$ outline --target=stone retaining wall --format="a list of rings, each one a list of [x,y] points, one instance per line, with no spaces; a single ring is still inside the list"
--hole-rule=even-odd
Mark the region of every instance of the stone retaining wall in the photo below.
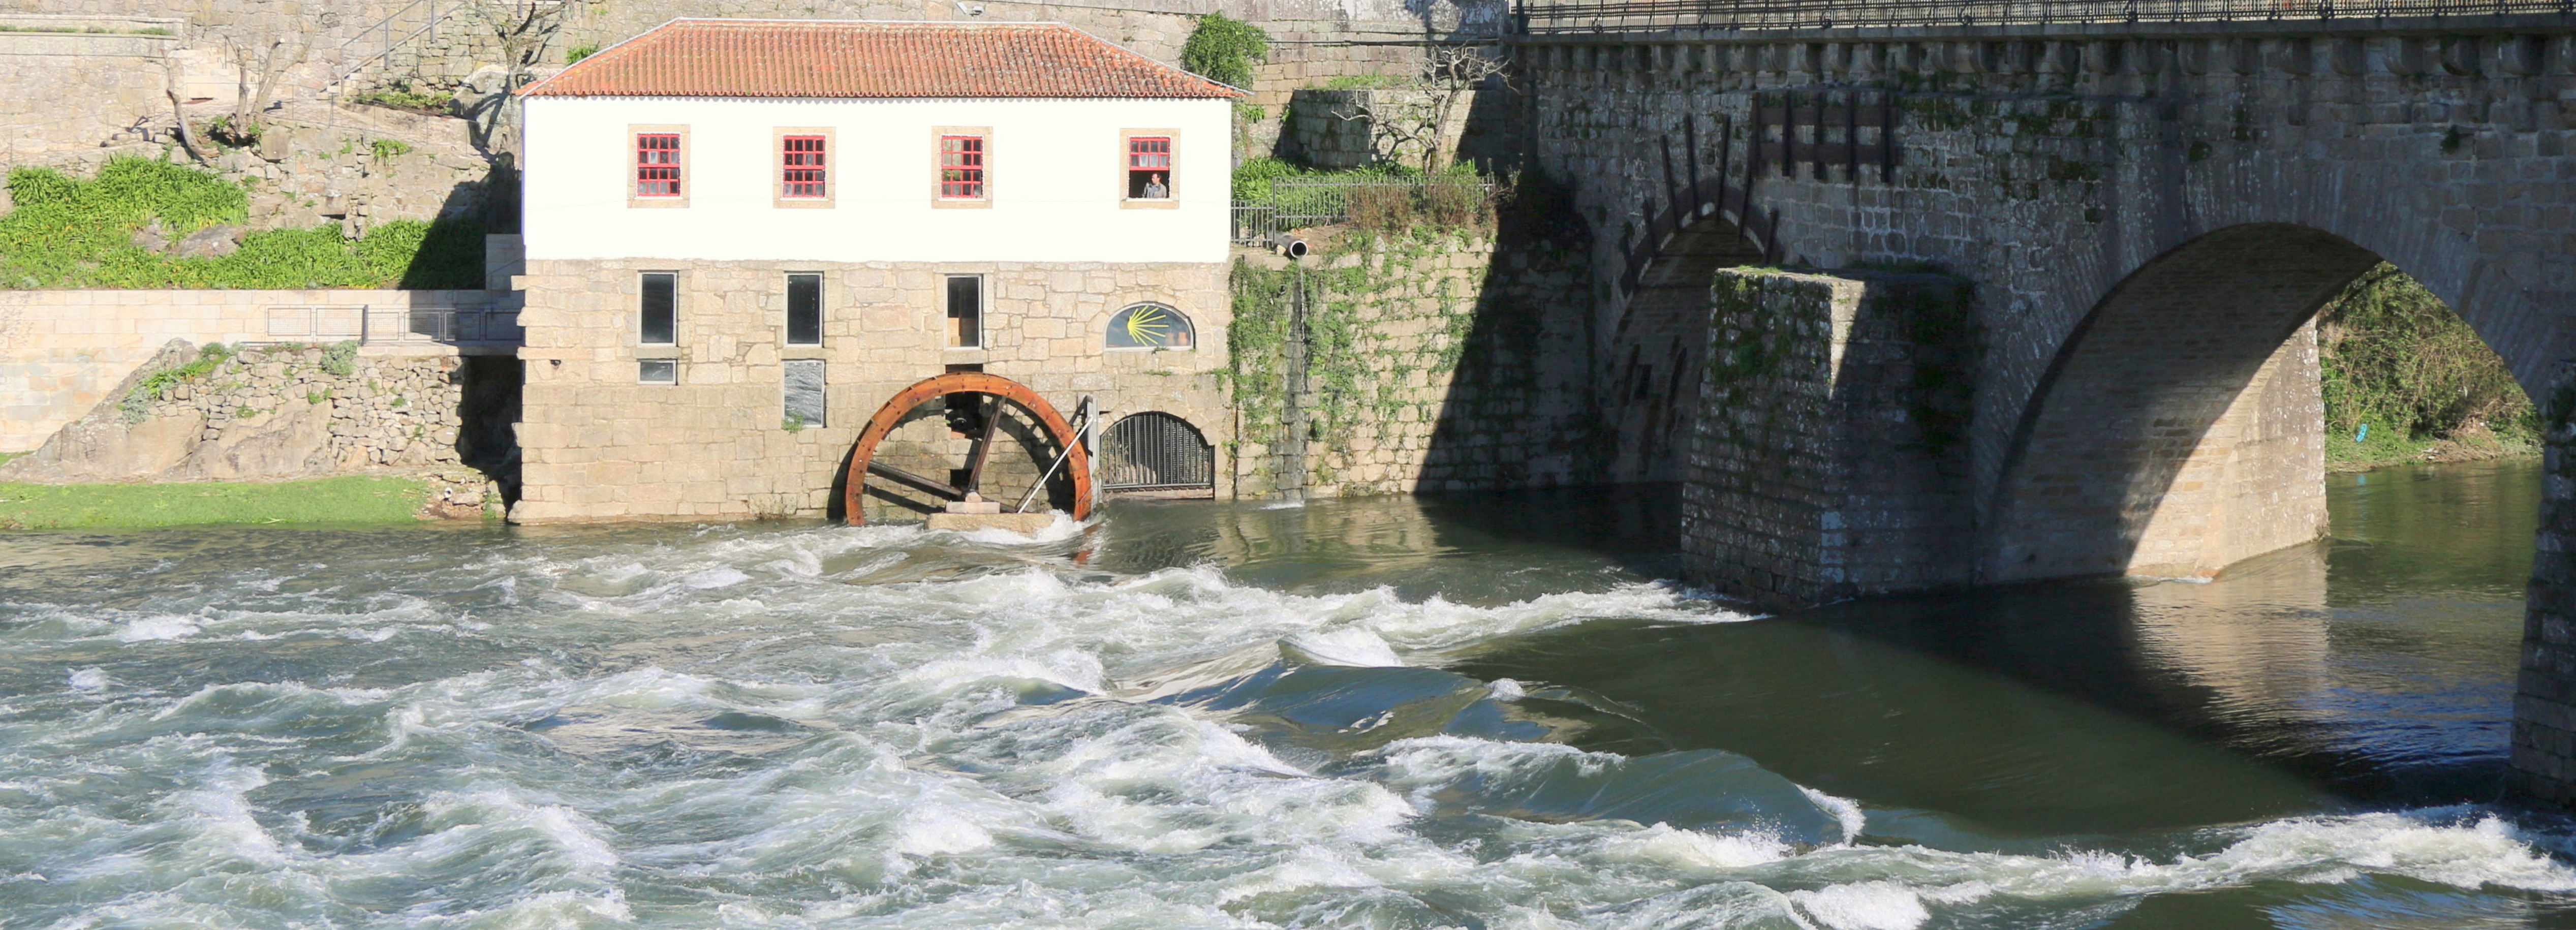
[[[361,334],[333,328],[363,318],[380,326],[365,354],[455,354],[457,350],[428,341],[410,345],[397,338],[415,311],[484,310],[511,298],[488,291],[313,290],[62,290],[28,291],[0,290],[0,451],[31,451],[59,428],[107,398],[110,389],[175,338],[193,343],[261,341],[331,341]],[[332,307],[322,334],[286,326],[300,307],[306,311]]]
[[[1269,253],[1245,251],[1235,277],[1238,310],[1231,380],[1244,440],[1235,478],[1242,497],[1296,493],[1316,497],[1478,490],[1596,483],[1607,449],[1594,431],[1581,314],[1567,310],[1587,300],[1588,274],[1577,251],[1542,245],[1506,251],[1489,234],[1423,233],[1367,239],[1345,255],[1308,261],[1308,297],[1302,315],[1292,301],[1295,271]]]
[[[485,496],[484,479],[471,473],[459,444],[469,361],[457,356],[362,356],[353,343],[254,347],[228,353],[173,339],[83,417],[56,433],[39,450],[0,466],[0,480],[76,483],[127,481],[265,481],[387,469],[438,476],[433,494],[443,507],[479,510]],[[481,464],[506,465],[506,452]]]

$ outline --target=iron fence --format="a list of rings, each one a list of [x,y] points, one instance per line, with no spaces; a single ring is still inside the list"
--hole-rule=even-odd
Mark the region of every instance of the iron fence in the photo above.
[[[1728,30],[2138,23],[2309,21],[2345,19],[2446,18],[2517,15],[2576,15],[2576,0],[1618,0],[1569,0],[1549,3],[1521,0],[1515,9],[1515,28],[1526,34],[1659,31],[1684,28]]]
[[[1400,226],[1418,220],[1444,225],[1467,225],[1491,208],[1500,187],[1494,182],[1478,179],[1436,177],[1363,181],[1282,179],[1272,182],[1268,203],[1236,202],[1233,211],[1236,242],[1262,242],[1281,231],[1350,222],[1368,226]]]

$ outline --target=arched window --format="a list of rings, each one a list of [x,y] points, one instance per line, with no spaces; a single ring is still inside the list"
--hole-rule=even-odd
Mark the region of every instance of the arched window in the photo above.
[[[1175,309],[1159,304],[1137,304],[1120,311],[1111,317],[1106,334],[1106,346],[1111,349],[1190,349],[1195,345],[1194,331],[1187,317]]]
[[[1102,443],[1101,488],[1110,491],[1177,491],[1213,488],[1213,449],[1198,429],[1176,415],[1150,410],[1125,417],[1111,424]]]

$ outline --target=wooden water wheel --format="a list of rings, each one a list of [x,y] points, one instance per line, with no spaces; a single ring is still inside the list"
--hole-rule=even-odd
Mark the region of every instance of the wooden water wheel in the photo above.
[[[1034,464],[1043,470],[1029,494],[1032,499],[1046,496],[1046,487],[1052,476],[1061,475],[1071,479],[1071,517],[1078,521],[1089,518],[1094,496],[1090,465],[1079,436],[1053,406],[1024,384],[991,374],[968,372],[944,374],[921,381],[897,393],[873,416],[853,448],[845,483],[845,515],[849,525],[864,525],[867,482],[871,476],[908,487],[945,501],[966,501],[969,494],[980,494],[1006,419],[1006,408],[1016,408],[1053,443],[1052,454]],[[949,426],[973,440],[963,469],[953,469],[947,480],[878,461],[878,448],[897,427],[912,419],[915,410],[937,400],[949,411]],[[1006,510],[1021,502],[1003,499],[1000,503]],[[1046,502],[1032,500],[1028,506],[1045,506]]]

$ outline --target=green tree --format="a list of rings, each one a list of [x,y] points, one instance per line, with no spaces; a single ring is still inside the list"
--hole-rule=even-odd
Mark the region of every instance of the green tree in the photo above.
[[[1264,30],[1251,24],[1230,18],[1218,11],[1202,17],[1182,48],[1181,63],[1186,70],[1228,85],[1249,89],[1255,77],[1255,66],[1267,59],[1269,40]]]

